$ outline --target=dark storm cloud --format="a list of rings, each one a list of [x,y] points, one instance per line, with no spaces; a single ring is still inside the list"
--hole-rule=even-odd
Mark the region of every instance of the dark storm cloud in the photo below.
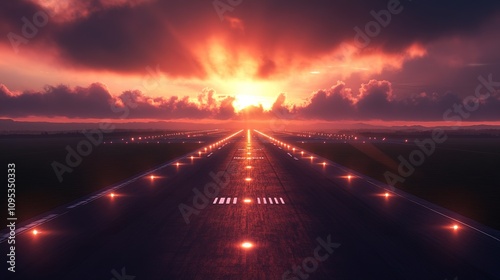
[[[219,36],[225,39],[225,52],[235,53],[241,48],[248,48],[257,61],[263,60],[256,75],[262,78],[269,78],[278,70],[286,69],[286,65],[278,65],[273,56],[278,52],[286,58],[297,56],[304,58],[315,58],[319,54],[333,50],[342,42],[353,39],[355,35],[354,27],[364,28],[367,23],[374,20],[370,12],[384,9],[395,0],[376,0],[372,1],[350,0],[329,1],[325,0],[305,1],[301,0],[245,1],[224,14],[229,20],[221,21],[211,1],[199,0],[186,1],[172,0],[168,1],[138,1],[133,5],[118,1],[116,5],[106,5],[104,1],[91,1],[81,7],[80,15],[68,19],[63,12],[54,15],[49,24],[44,30],[43,40],[54,48],[63,62],[75,66],[120,72],[143,72],[146,65],[160,65],[161,69],[172,76],[205,77],[208,66],[200,59],[198,51],[203,50],[210,38]],[[390,52],[400,52],[415,42],[428,42],[442,37],[466,35],[473,33],[479,26],[498,12],[500,1],[456,1],[446,0],[440,1],[421,0],[417,1],[400,1],[401,13],[392,16],[389,25],[381,29],[380,35],[371,39],[370,48]],[[23,16],[29,17],[42,8],[28,1],[6,1],[0,10],[0,29],[4,34],[21,29]],[[238,28],[233,27],[236,20]],[[31,44],[25,47],[35,47]]]
[[[9,91],[4,85],[0,85],[0,116],[13,118],[34,116],[41,117],[95,118],[120,118],[124,116],[122,108],[128,107],[126,118],[135,119],[202,119],[206,118],[227,119],[234,117],[235,113],[232,105],[233,97],[226,97],[217,104],[211,99],[201,98],[201,103],[194,103],[187,97],[172,96],[169,98],[149,97],[138,91],[126,91],[117,97],[113,98],[104,85],[95,83],[87,87],[77,87],[73,89],[62,85],[55,87],[47,86],[43,92],[25,92],[21,94],[15,94]]]
[[[4,116],[11,117],[43,116],[50,117],[64,116],[71,118],[79,117],[82,118],[96,118],[109,116],[111,112],[109,104],[112,98],[103,85],[99,84],[93,84],[87,88],[79,87],[72,89],[62,85],[55,87],[47,86],[43,92],[27,92],[17,95],[12,94],[4,85],[0,85],[0,114]]]
[[[63,57],[77,65],[95,69],[103,69],[116,70],[122,72],[131,72],[144,71],[145,65],[160,65],[161,69],[172,76],[192,76],[203,77],[204,69],[190,51],[178,37],[184,34],[176,34],[176,28],[163,21],[168,15],[154,13],[148,5],[139,7],[120,7],[91,14],[88,18],[68,23],[58,27],[54,34],[54,41],[60,50]]]
[[[407,98],[398,99],[394,93],[390,82],[372,80],[360,86],[357,94],[340,82],[326,90],[320,90],[312,94],[307,104],[291,107],[287,105],[285,94],[279,94],[271,109],[267,111],[261,106],[248,106],[236,114],[233,104],[234,97],[224,97],[220,100],[214,99],[215,93],[214,89],[205,88],[198,97],[198,102],[194,103],[187,97],[172,96],[168,98],[147,96],[139,91],[126,91],[114,98],[102,84],[96,83],[86,87],[70,88],[62,85],[55,87],[47,86],[43,92],[25,92],[21,94],[13,94],[5,85],[0,85],[0,116],[12,118],[33,116],[38,117],[97,118],[122,118],[123,108],[128,107],[126,118],[135,119],[234,119],[262,120],[277,118],[283,119],[322,120],[361,120],[442,121],[445,112],[451,110],[451,116],[459,115],[456,106],[464,106],[464,99],[450,92],[439,94],[420,93]],[[474,121],[492,121],[500,119],[500,91],[481,101],[477,109],[470,113],[465,120]]]
[[[21,33],[21,28],[23,24],[22,19],[24,17],[30,17],[40,10],[40,8],[32,3],[27,1],[3,1],[0,5],[0,32],[2,35],[2,43],[10,44],[6,37],[9,32],[14,32]]]
[[[436,93],[429,94],[425,93],[416,94],[406,98],[397,98],[394,93],[390,82],[373,80],[361,85],[358,95],[354,93],[341,82],[327,90],[319,90],[312,95],[306,105],[296,108],[298,117],[305,119],[336,120],[374,120],[397,121],[443,121],[446,111],[448,117],[460,116],[467,121],[497,121],[500,117],[500,92],[496,92],[484,100],[471,99],[469,108],[475,106],[474,102],[479,102],[476,110],[468,111],[465,106],[467,99],[463,98],[452,92]],[[464,112],[468,115],[463,115],[460,111]]]
[[[349,119],[353,117],[355,112],[354,110],[351,90],[346,88],[344,83],[338,82],[337,84],[328,90],[320,90],[313,94],[308,105],[298,109],[301,115],[307,118],[330,119]]]

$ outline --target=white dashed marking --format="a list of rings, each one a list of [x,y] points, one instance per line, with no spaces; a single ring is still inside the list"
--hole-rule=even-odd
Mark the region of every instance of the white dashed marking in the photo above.
[[[257,197],[256,200],[257,200],[257,204],[261,205],[262,204],[280,205],[284,205],[285,203],[284,199],[281,197]],[[214,205],[227,205],[231,204],[235,205],[238,204],[238,198],[236,197],[215,197],[212,203]],[[247,201],[246,201],[247,204],[249,202]],[[250,198],[250,202],[252,201]],[[245,202],[246,199],[243,201]]]

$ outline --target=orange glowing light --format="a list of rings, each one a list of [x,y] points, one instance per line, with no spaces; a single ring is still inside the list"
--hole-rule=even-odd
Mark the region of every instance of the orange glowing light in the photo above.
[[[249,182],[250,181],[253,179],[249,178],[245,178],[245,181]]]
[[[241,245],[241,247],[245,249],[249,249],[253,247],[253,244],[250,242],[243,242]]]
[[[390,196],[390,195],[387,191],[384,195],[386,198]]]
[[[251,166],[246,166],[246,169],[251,169],[253,167]]]
[[[115,196],[114,192],[113,194],[112,192],[110,195],[111,198],[114,198]]]
[[[32,231],[33,235],[37,235],[39,232],[35,229]]]
[[[244,199],[243,202],[246,203],[250,203],[253,201],[250,199]]]
[[[452,226],[453,230],[457,231],[459,228],[460,227],[456,224],[455,224]]]
[[[150,177],[151,180],[154,180],[155,178],[154,174],[153,176],[152,174]]]

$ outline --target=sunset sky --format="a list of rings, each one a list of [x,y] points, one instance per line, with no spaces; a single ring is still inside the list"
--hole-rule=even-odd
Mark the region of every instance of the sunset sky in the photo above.
[[[475,1],[385,0],[368,1],[352,0],[278,0],[131,0],[33,0],[29,1],[3,1],[0,6],[0,119],[71,121],[77,120],[120,119],[119,108],[129,106],[128,120],[223,120],[285,118],[300,120],[405,122],[409,123],[442,122],[456,115],[472,123],[500,122],[500,1]],[[459,113],[457,107],[465,102],[475,110]]]

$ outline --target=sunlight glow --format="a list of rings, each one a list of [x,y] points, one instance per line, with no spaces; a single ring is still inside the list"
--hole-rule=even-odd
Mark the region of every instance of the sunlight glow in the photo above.
[[[242,248],[245,249],[249,249],[253,247],[253,244],[250,242],[243,242],[241,245]]]

